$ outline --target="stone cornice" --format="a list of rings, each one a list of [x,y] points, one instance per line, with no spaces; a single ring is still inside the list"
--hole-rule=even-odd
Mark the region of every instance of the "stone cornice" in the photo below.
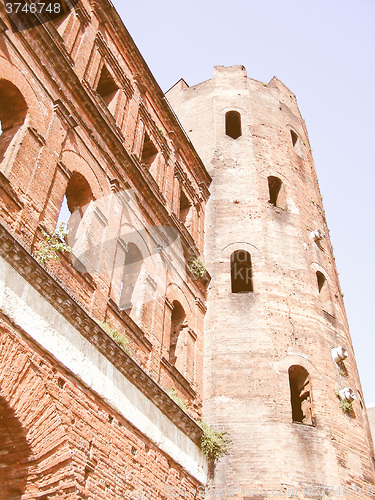
[[[43,297],[87,340],[104,356],[133,384],[149,399],[182,431],[195,443],[199,444],[202,432],[198,424],[173,401],[162,387],[147,374],[138,363],[124,352],[105,332],[75,300],[65,288],[59,283],[58,279],[40,265],[35,259],[8,231],[0,222],[0,256],[5,260]]]

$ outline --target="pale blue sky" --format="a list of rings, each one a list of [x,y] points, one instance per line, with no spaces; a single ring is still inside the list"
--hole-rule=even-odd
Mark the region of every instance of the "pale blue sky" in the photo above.
[[[211,0],[191,0],[185,3],[174,0],[149,0],[133,2],[114,0],[114,4],[160,86],[165,91],[183,76],[190,86],[213,77],[213,65],[245,65],[249,77],[267,82],[275,75],[295,93],[308,130],[337,264],[366,403],[375,402],[375,318],[374,218],[375,163],[373,147],[375,142],[375,100],[374,96],[375,66],[375,0],[269,0],[265,2],[250,0],[215,1]]]

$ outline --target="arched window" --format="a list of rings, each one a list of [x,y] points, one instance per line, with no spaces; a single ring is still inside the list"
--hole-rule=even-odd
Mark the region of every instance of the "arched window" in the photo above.
[[[120,288],[120,295],[119,308],[123,310],[131,309],[134,305],[135,300],[134,293],[137,281],[142,267],[143,259],[142,253],[136,244],[129,242],[127,248],[124,264],[123,276]]]
[[[27,110],[27,105],[25,100],[20,91],[10,82],[4,79],[0,79],[0,133],[0,163],[3,159],[7,149],[12,140],[25,121]]]
[[[75,210],[79,209],[81,212],[83,209],[83,207],[87,206],[94,198],[89,184],[83,175],[77,172],[74,172],[69,180],[65,193],[68,207],[71,213]]]
[[[316,274],[319,293],[322,306],[323,310],[329,314],[333,316],[333,312],[331,299],[328,281],[327,280],[323,273],[317,270]]]
[[[279,178],[272,176],[268,176],[269,197],[270,195],[269,202],[270,204],[281,208],[285,208],[286,203],[285,192],[284,187],[282,182]]]
[[[70,246],[73,246],[79,222],[83,218],[84,212],[88,205],[94,198],[91,188],[84,176],[78,172],[74,172],[68,182],[63,200],[60,209],[57,224],[58,227],[62,222],[67,225],[69,232],[69,242]],[[79,210],[80,217],[75,218],[74,223],[68,224],[70,216],[75,210]]]
[[[293,422],[298,422],[306,424],[313,424],[312,409],[312,403],[311,384],[309,375],[307,371],[304,367],[298,365],[294,365],[289,368],[289,379],[292,414],[292,418]]]
[[[236,139],[242,135],[241,126],[241,116],[239,112],[235,111],[228,111],[225,115],[225,129],[226,135],[234,139]]]
[[[181,373],[183,372],[183,362],[182,358],[183,342],[180,335],[182,330],[187,327],[186,320],[186,315],[184,310],[181,304],[177,301],[173,301],[173,306],[171,318],[170,341],[169,359],[170,363],[174,365],[178,368]]]
[[[298,136],[296,132],[294,130],[290,130],[292,143],[293,147],[295,146],[298,140]]]
[[[251,259],[250,255],[247,251],[243,250],[238,250],[233,252],[230,259],[231,265],[231,289],[232,293],[253,292],[252,270]]]

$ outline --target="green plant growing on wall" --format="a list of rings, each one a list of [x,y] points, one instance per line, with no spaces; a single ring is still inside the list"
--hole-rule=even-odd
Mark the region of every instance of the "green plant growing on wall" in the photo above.
[[[346,413],[351,413],[353,409],[352,402],[347,401],[343,400],[340,402],[340,406],[343,412]]]
[[[124,352],[130,356],[131,356],[131,352],[129,344],[129,341],[124,334],[121,333],[116,329],[111,328],[109,324],[105,322],[95,319],[96,323],[109,335]]]
[[[207,268],[206,270],[205,264],[198,258],[196,257],[189,260],[189,268],[192,273],[195,277],[197,279],[203,278],[207,273]]]
[[[67,231],[63,222],[54,230],[48,233],[42,229],[42,235],[45,241],[42,244],[41,248],[35,252],[36,258],[40,264],[44,265],[46,261],[51,260],[59,260],[58,252],[71,252],[71,248],[67,244],[65,240],[67,235]]]
[[[167,391],[168,394],[171,398],[182,410],[186,412],[188,410],[189,406],[176,392],[173,388]]]
[[[203,452],[209,460],[216,462],[224,455],[228,453],[229,449],[229,443],[225,436],[227,432],[221,431],[217,431],[213,429],[208,424],[201,420],[197,423],[202,429],[203,433],[201,439],[201,448]]]
[[[337,397],[340,401],[340,406],[343,412],[346,413],[350,414],[353,410],[352,402],[350,402],[344,399],[341,399],[339,391],[335,391],[335,393]]]

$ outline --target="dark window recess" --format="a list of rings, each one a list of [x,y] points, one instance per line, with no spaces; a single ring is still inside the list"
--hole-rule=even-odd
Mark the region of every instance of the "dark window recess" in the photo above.
[[[142,147],[141,163],[143,164],[149,169],[153,163],[158,153],[158,152],[154,144],[151,140],[147,133],[145,133],[144,138],[143,149]]]
[[[67,227],[69,232],[69,237],[68,237],[70,246],[74,246],[76,239],[76,235],[78,228],[78,222],[77,218],[72,224],[68,222],[70,216],[74,211],[79,210],[81,216],[79,220],[82,218],[87,207],[94,198],[91,188],[84,176],[78,172],[74,172],[69,180],[62,203],[58,219],[58,225],[63,222],[68,223]]]
[[[271,175],[268,179],[269,194],[270,198],[269,199],[269,203],[277,207],[285,208],[286,203],[285,192],[284,187],[282,181],[278,178]]]
[[[319,293],[322,306],[322,309],[330,315],[334,316],[333,306],[332,305],[330,291],[328,282],[325,276],[319,271],[317,271],[316,274]]]
[[[326,284],[326,279],[324,275],[319,271],[318,270],[316,274],[317,278],[318,288],[320,293],[321,293],[323,289]]]
[[[89,184],[83,175],[77,172],[74,172],[69,180],[66,190],[66,197],[68,208],[71,213],[77,209],[81,209],[90,203],[94,198]]]
[[[296,132],[293,130],[290,131],[291,135],[292,143],[293,147],[295,146],[298,140],[298,136]]]
[[[192,205],[191,203],[183,191],[181,189],[180,194],[180,200],[179,215],[179,221],[185,224],[188,218],[189,213]]]
[[[225,115],[225,131],[226,135],[234,139],[236,139],[242,135],[241,126],[241,116],[239,112],[235,111],[228,111]]]
[[[96,90],[96,91],[100,96],[107,106],[108,108],[114,99],[116,94],[119,89],[117,85],[112,76],[105,65],[104,65],[102,69],[98,84]]]
[[[1,162],[10,143],[23,124],[25,120],[27,112],[27,105],[25,100],[20,91],[10,82],[4,79],[0,79],[0,159]]]
[[[171,318],[170,344],[169,358],[170,364],[176,365],[179,353],[179,338],[181,330],[186,327],[185,321],[186,317],[185,311],[182,306],[178,301],[173,301],[173,308]]]
[[[19,421],[14,410],[4,398],[0,397],[0,436],[2,464],[0,470],[0,499],[20,499],[24,494],[27,486],[32,481],[29,468],[30,462],[35,456],[31,447],[26,438],[26,434],[24,424]]]
[[[292,413],[292,419],[294,422],[298,422],[306,424],[313,424],[312,411],[312,405],[311,384],[309,375],[305,368],[298,365],[294,365],[289,368],[289,379]]]
[[[239,250],[234,252],[231,256],[231,289],[232,293],[253,292],[252,267],[251,262],[251,258],[249,253],[243,250]]]

